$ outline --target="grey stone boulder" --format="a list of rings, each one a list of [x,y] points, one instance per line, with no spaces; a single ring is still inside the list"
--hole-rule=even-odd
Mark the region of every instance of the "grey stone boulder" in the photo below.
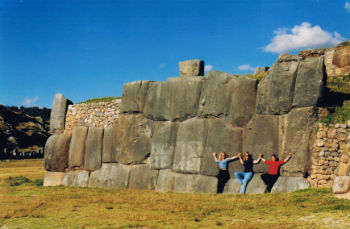
[[[123,94],[121,108],[121,113],[142,113],[144,108],[147,96],[148,86],[149,88],[150,81],[135,81],[137,82],[132,82],[124,84],[123,90]]]
[[[179,62],[180,77],[189,76],[203,76],[204,74],[204,62],[205,61],[201,60],[193,59],[195,60],[190,60]]]
[[[171,169],[173,162],[174,153],[177,134],[178,124],[173,122],[168,121],[166,122],[155,122],[154,127],[154,132],[152,136],[151,143],[151,148],[150,165],[152,169]]]
[[[157,182],[159,170],[152,170],[148,164],[144,164],[142,165],[132,165],[131,168],[129,183],[128,187],[129,189],[148,190],[155,190]]]
[[[234,174],[233,176],[230,172],[231,178],[230,180],[229,178],[229,180],[226,184],[224,188],[223,194],[224,193],[231,194],[235,194],[240,192],[241,184],[237,181],[239,180],[235,179]]]
[[[202,86],[204,79],[203,77],[186,77],[184,78],[169,78],[168,85],[170,94],[171,114],[171,121],[182,121],[197,116],[200,96],[201,96]]]
[[[265,191],[266,186],[261,178],[261,173],[254,173],[252,178],[247,185],[245,194],[246,193],[249,194],[253,194],[264,193]],[[240,193],[241,185],[235,177],[233,174],[230,179],[225,186],[224,191],[224,193]]]
[[[88,127],[80,126],[76,126],[73,130],[71,141],[69,149],[69,168],[71,169],[76,167],[81,168],[83,168],[84,164],[85,144],[86,139],[88,131]]]
[[[242,76],[235,80],[231,102],[229,105],[229,117],[231,121],[234,126],[242,127],[247,124],[247,122],[251,119],[255,112],[256,107],[257,87],[257,80],[250,78],[246,76]],[[224,96],[230,96],[228,94]]]
[[[125,189],[128,187],[128,183],[130,172],[130,167],[126,165],[124,165],[117,163],[103,163],[101,169],[100,169],[91,173],[89,182],[88,186],[91,187],[113,188],[121,189]]]
[[[279,149],[279,116],[273,115],[261,115],[255,114],[245,128],[243,132],[243,148],[242,152],[248,152],[253,155],[253,159],[257,159],[259,152],[263,154],[265,159],[270,160],[272,154],[278,155]],[[258,164],[254,164],[253,168],[255,172],[260,173],[266,173],[268,170],[268,166],[261,162]],[[242,165],[239,171],[242,171],[243,167]]]
[[[91,126],[88,130],[88,133],[85,144],[84,168],[84,170],[90,171],[94,171],[101,168],[102,160],[102,152],[103,132],[103,128],[95,127]]]
[[[62,133],[60,134],[51,135],[48,139],[45,146],[44,158],[45,168],[47,171],[58,172],[64,172],[65,170],[68,166],[68,160],[69,148],[71,139],[71,135]]]
[[[64,131],[65,127],[65,122],[66,112],[69,104],[72,104],[72,102],[66,99],[62,94],[59,93],[55,95],[55,96],[52,107],[50,118],[50,131],[48,131],[52,134],[56,134],[61,133]]]
[[[171,120],[171,99],[168,82],[150,82],[149,85],[147,96],[145,103],[144,112],[145,117],[152,120],[162,121],[166,121]]]
[[[207,119],[190,119],[180,123],[177,136],[173,165],[172,170],[176,172],[183,173],[200,173],[201,169],[201,162],[203,155],[206,140],[207,136]]]
[[[173,172],[172,173],[170,169],[160,169],[159,172],[157,181],[156,190],[158,192],[169,192],[174,191],[175,176]]]
[[[349,192],[350,188],[350,176],[337,176],[334,181],[333,186],[333,193],[337,194],[341,194]]]
[[[311,148],[313,144],[313,140],[316,134],[317,109],[312,107],[305,108],[295,108],[290,112],[286,115],[281,116],[280,120],[281,124],[281,131],[280,150],[279,156],[282,160],[286,158],[288,154],[292,154],[292,158],[285,164],[280,167],[281,174],[284,176],[297,176],[304,177],[308,171],[309,166],[311,158]]]
[[[217,71],[210,71],[205,78],[203,84],[203,88],[201,94],[199,105],[198,116],[203,118],[212,117],[224,117],[228,115],[232,98],[232,93],[233,93],[236,79],[237,78],[225,72]]]
[[[149,157],[151,150],[151,139],[153,132],[153,122],[145,118],[141,115],[121,115],[116,122],[116,136],[117,150],[116,161],[123,164],[139,164]]]
[[[324,64],[324,56],[320,57],[308,58],[301,61],[298,69],[294,92],[294,97],[292,107],[303,107],[314,106],[318,104],[323,100],[326,88],[326,76]]]
[[[189,192],[210,193],[216,193],[217,189],[217,178],[208,176],[201,175],[187,174],[183,174],[175,173],[174,176],[175,176],[174,183],[174,191],[177,192],[184,192],[182,193]]]
[[[68,186],[87,187],[89,182],[89,180],[90,172],[83,170],[78,170],[74,171],[70,171],[66,173],[65,174],[63,180],[63,185]]]
[[[63,181],[65,174],[64,172],[51,172],[47,171],[43,181],[43,186],[56,186],[63,185]]]
[[[200,174],[211,176],[216,176],[219,172],[217,163],[213,160],[213,152],[217,152],[218,156],[220,152],[226,152],[230,157],[238,155],[236,154],[242,151],[242,129],[233,127],[228,119],[221,118],[219,119],[211,119],[207,120],[207,124],[208,128],[207,135],[205,142],[204,151],[201,159],[200,168]],[[239,165],[238,159],[229,163],[229,170],[233,175],[233,172],[240,168]]]
[[[310,185],[306,179],[302,177],[290,177],[280,176],[274,185],[271,191],[272,192],[292,192],[301,189],[305,189],[310,188]]]
[[[292,107],[293,97],[294,93],[294,89],[300,57],[286,54],[281,54],[273,66],[263,80],[259,83],[257,93],[257,103],[256,110],[258,114],[284,114],[289,112]]]
[[[116,123],[112,123],[114,124],[105,128],[104,129],[103,142],[102,159],[102,163],[114,163],[118,162],[117,159],[117,152],[118,154],[117,145],[117,127]]]

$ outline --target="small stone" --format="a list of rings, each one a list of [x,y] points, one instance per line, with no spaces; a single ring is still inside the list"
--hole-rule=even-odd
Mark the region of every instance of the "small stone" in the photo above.
[[[323,141],[319,139],[317,139],[316,142],[316,146],[320,147],[324,146],[324,141]]]
[[[339,122],[338,124],[337,122],[335,125],[335,128],[339,128],[340,126]]]
[[[347,124],[339,124],[339,127],[345,129],[347,128]]]
[[[322,151],[320,153],[319,151],[319,156],[322,157],[326,154],[324,153],[326,152]]]

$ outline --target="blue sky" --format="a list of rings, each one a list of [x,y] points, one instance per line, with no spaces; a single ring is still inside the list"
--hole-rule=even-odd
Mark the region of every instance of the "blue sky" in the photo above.
[[[0,104],[6,105],[51,107],[54,96],[58,91],[74,102],[80,102],[90,98],[122,95],[123,83],[139,80],[150,80],[163,81],[179,75],[178,62],[189,59],[204,59],[207,70],[213,69],[237,74],[252,73],[255,66],[271,66],[281,52],[294,54],[303,49],[334,46],[341,41],[348,40],[350,35],[350,3],[345,0],[277,0],[185,1],[173,0],[150,1],[60,0],[0,0]]]

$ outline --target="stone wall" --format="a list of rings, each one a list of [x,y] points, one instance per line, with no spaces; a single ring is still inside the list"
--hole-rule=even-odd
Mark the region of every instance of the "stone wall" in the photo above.
[[[119,115],[121,103],[121,99],[117,99],[109,102],[88,103],[84,103],[74,104],[68,105],[68,107],[65,119],[65,133],[71,133],[75,126],[92,126],[104,128],[112,125]]]
[[[335,177],[341,174],[344,175],[350,171],[348,171],[349,165],[349,156],[346,150],[346,146],[350,132],[350,122],[347,124],[328,124],[318,123],[317,138],[312,148],[312,152],[311,165],[309,171],[309,175],[307,179],[312,187],[325,187],[332,188]]]
[[[292,153],[292,159],[281,167],[281,176],[271,191],[292,191],[310,186],[305,178],[309,173],[311,181],[318,170],[324,169],[310,170],[313,161],[317,159],[317,166],[321,163],[320,152],[311,154],[316,136],[320,102],[327,96],[326,83],[327,75],[325,69],[324,56],[304,57],[284,54],[280,56],[260,83],[253,79],[243,76],[238,78],[226,72],[212,71],[202,77],[204,63],[197,61],[180,64],[181,77],[171,78],[164,82],[142,81],[128,83],[124,85],[122,102],[119,117],[116,110],[112,112],[104,105],[98,108],[89,109],[85,107],[77,109],[76,105],[69,106],[66,121],[66,130],[50,137],[47,142],[45,152],[45,167],[47,172],[44,185],[58,184],[91,187],[108,187],[183,192],[216,192],[218,166],[213,159],[212,152],[227,152],[231,157],[239,152],[249,151],[255,159],[262,152],[267,160],[274,153],[282,159]],[[262,193],[266,188],[259,175],[268,171],[268,165],[261,163],[254,166],[255,175],[247,187],[247,193]],[[243,170],[242,166],[237,160],[229,163],[229,171],[232,175],[225,188],[225,192],[237,193],[240,187],[232,172]],[[326,171],[336,169],[336,165],[328,162],[332,156],[333,161],[341,156],[328,155]],[[108,118],[101,121],[102,109],[116,119],[109,122]],[[320,174],[324,180],[330,178],[322,176],[331,174]],[[325,185],[322,180],[316,184]],[[340,148],[339,140],[335,139]]]

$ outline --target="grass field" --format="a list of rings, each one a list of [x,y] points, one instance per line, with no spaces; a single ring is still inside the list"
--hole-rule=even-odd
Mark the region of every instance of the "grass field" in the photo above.
[[[244,195],[234,194],[203,194],[159,193],[152,191],[104,189],[68,187],[42,187],[39,181],[44,177],[43,160],[35,160],[0,162],[0,228],[119,228],[221,228],[254,229],[267,228],[282,229],[303,228],[307,229],[350,228],[350,200],[334,199],[330,189],[312,189],[289,193]],[[26,176],[22,184],[13,184],[13,177]]]

